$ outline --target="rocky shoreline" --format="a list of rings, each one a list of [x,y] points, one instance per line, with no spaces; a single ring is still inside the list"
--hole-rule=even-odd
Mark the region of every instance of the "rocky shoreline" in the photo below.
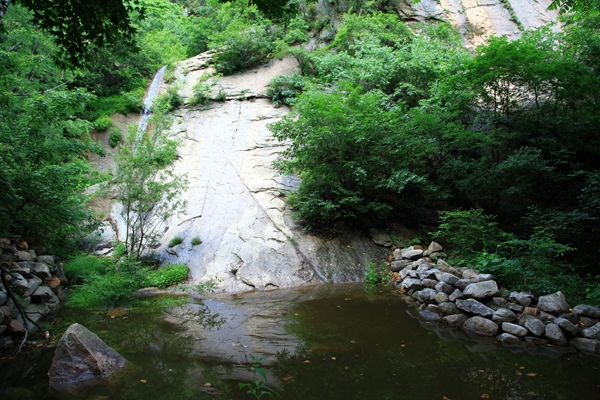
[[[20,304],[16,305],[4,284],[0,283],[0,348],[11,348],[20,342],[25,335],[28,327],[29,332],[37,329],[37,323],[55,315],[66,298],[63,289],[68,283],[61,266],[57,263],[53,255],[46,255],[43,248],[29,248],[28,243],[17,237],[11,239],[5,238],[0,238],[0,255],[2,264],[3,274],[10,290]],[[26,316],[24,317],[19,307],[21,307]]]
[[[577,351],[587,354],[600,355],[600,308],[582,304],[572,307],[567,302],[562,292],[537,297],[533,294],[524,292],[513,292],[503,297],[497,283],[491,274],[481,274],[470,268],[455,268],[440,258],[434,263],[443,248],[433,241],[426,250],[417,246],[393,250],[393,260],[390,264],[396,286],[418,310],[417,317],[423,321],[425,328],[447,333],[442,335],[457,339],[474,339],[482,344],[507,346],[515,351],[545,352],[551,355]]]

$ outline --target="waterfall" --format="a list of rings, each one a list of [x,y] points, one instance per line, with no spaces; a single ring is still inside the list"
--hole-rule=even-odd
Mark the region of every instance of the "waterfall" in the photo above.
[[[138,129],[134,144],[134,150],[137,146],[137,145],[141,139],[143,134],[147,128],[152,111],[152,104],[155,98],[158,91],[159,85],[162,80],[164,73],[166,69],[166,66],[162,66],[156,73],[144,98],[141,113]]]

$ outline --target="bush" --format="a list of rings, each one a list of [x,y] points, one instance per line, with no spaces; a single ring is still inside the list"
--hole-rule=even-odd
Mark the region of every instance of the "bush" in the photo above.
[[[113,148],[116,147],[122,142],[123,138],[123,134],[119,128],[114,127],[110,129],[108,139],[109,143]]]
[[[167,88],[167,92],[162,94],[158,95],[154,101],[153,107],[157,110],[164,112],[168,112],[183,104],[183,100],[179,94],[177,86],[171,86]]]
[[[289,25],[287,33],[285,35],[284,40],[287,44],[292,45],[302,43],[308,41],[308,26],[302,16],[299,13],[295,18],[291,20]]]
[[[196,237],[194,237],[191,241],[192,246],[200,245],[202,242],[200,238]]]
[[[391,277],[391,274],[386,262],[384,261],[379,263],[373,262],[369,262],[366,267],[365,272],[365,282],[369,284],[376,284],[389,281]]]
[[[168,245],[169,248],[171,248],[177,245],[182,243],[184,238],[177,236],[173,238],[172,238]]]
[[[93,126],[97,131],[104,131],[111,127],[112,125],[112,120],[106,115],[99,117],[94,121]]]
[[[226,100],[226,95],[227,97],[225,90],[222,88],[224,87],[219,87],[219,90],[217,94],[214,99],[215,101],[220,102],[225,102]]]
[[[71,284],[79,284],[86,280],[91,274],[104,274],[109,271],[113,264],[113,259],[99,257],[88,254],[86,255],[77,255],[67,262],[64,266],[64,273]]]
[[[211,102],[212,98],[212,91],[211,86],[207,83],[200,81],[194,85],[193,90],[193,95],[189,102],[192,104],[200,104],[205,105]]]
[[[171,265],[166,265],[156,271],[152,271],[144,281],[143,286],[154,286],[163,288],[180,283],[187,279],[189,272],[189,268],[184,264],[169,264]]]
[[[283,105],[292,106],[297,101],[297,97],[302,93],[305,85],[304,78],[298,74],[292,74],[288,75],[283,75],[274,78],[267,90],[267,94],[271,99],[272,103],[277,107]]]

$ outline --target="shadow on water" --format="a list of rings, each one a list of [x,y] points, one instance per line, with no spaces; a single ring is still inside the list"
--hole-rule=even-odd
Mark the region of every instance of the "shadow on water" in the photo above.
[[[213,295],[203,298],[149,299],[111,318],[102,313],[83,313],[65,312],[62,317],[64,323],[78,321],[93,331],[128,360],[128,367],[104,385],[79,397],[85,399],[241,399],[255,398],[238,388],[238,383],[250,382],[253,376],[251,356],[264,357],[262,363],[267,370],[267,385],[279,392],[282,399],[439,399],[501,399],[567,399],[594,398],[600,386],[600,358],[582,356],[576,353],[550,358],[500,348],[483,352],[473,352],[468,349],[491,349],[470,343],[444,339],[434,330],[423,329],[422,322],[410,316],[411,307],[400,297],[386,288],[367,291],[358,283],[307,287],[262,293],[254,292],[236,295]],[[2,395],[8,399],[49,399],[47,372],[51,362],[52,351],[42,347],[28,350],[19,363],[3,363],[1,372],[4,377],[12,364],[12,388]]]

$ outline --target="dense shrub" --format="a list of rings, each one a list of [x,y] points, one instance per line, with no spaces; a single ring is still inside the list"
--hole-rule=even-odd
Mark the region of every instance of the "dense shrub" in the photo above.
[[[168,287],[184,281],[187,279],[189,272],[189,268],[184,264],[169,264],[149,273],[147,277],[144,281],[144,286],[154,286],[162,288]]]
[[[111,269],[114,263],[111,259],[94,256],[95,255],[78,255],[69,260],[64,266],[64,272],[71,285],[72,284],[80,284],[92,275],[95,274],[104,274]]]
[[[108,129],[112,126],[112,121],[109,116],[104,115],[100,117],[95,120],[93,125],[96,130],[100,131],[104,131]]]
[[[108,139],[109,143],[113,148],[118,146],[123,140],[123,134],[121,130],[118,128],[114,127],[110,129]]]
[[[276,107],[283,105],[292,106],[297,100],[297,96],[301,94],[305,86],[304,78],[298,74],[293,74],[289,75],[275,77],[267,90],[267,96],[269,96],[272,102]]]

